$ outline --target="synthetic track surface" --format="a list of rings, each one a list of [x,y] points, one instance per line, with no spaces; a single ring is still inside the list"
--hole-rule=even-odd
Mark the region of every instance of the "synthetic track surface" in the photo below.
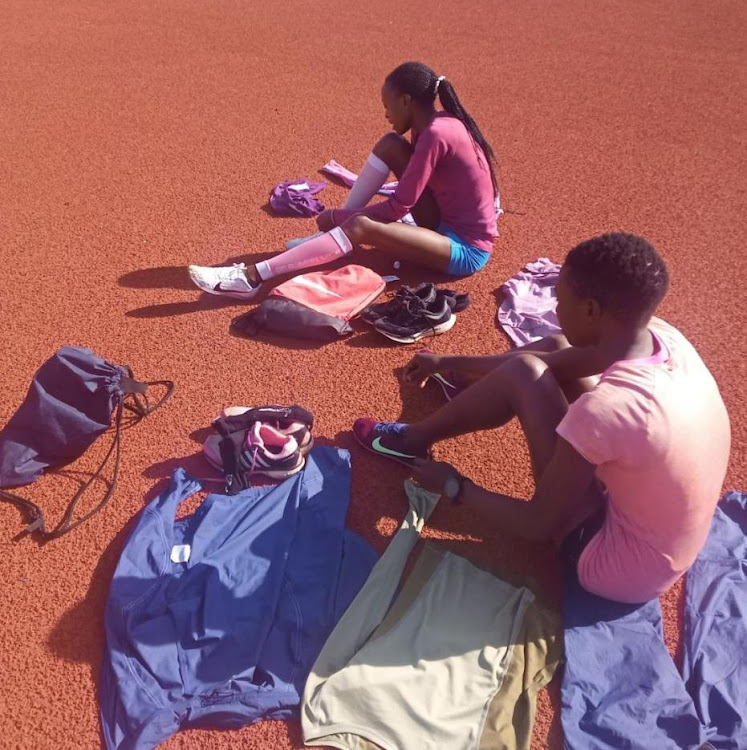
[[[649,237],[669,262],[674,284],[661,313],[694,341],[722,388],[733,422],[733,452],[726,486],[746,489],[745,258],[745,4],[734,0],[558,1],[390,2],[287,2],[95,0],[4,0],[0,9],[0,301],[3,366],[0,372],[0,423],[4,423],[22,399],[34,370],[63,343],[86,345],[115,362],[129,363],[142,379],[173,378],[179,390],[168,407],[125,434],[124,471],[114,503],[82,529],[42,549],[31,540],[11,541],[21,522],[16,509],[0,504],[0,570],[5,602],[0,612],[0,746],[11,748],[90,748],[100,743],[96,693],[108,583],[124,539],[123,528],[180,460],[202,472],[193,436],[227,403],[299,402],[317,413],[317,435],[353,451],[355,489],[348,521],[382,552],[403,514],[403,471],[359,450],[348,431],[356,416],[412,419],[441,403],[437,389],[401,389],[394,374],[414,353],[365,334],[324,347],[248,341],[228,335],[229,322],[243,307],[198,295],[183,270],[188,262],[213,263],[279,247],[282,240],[313,230],[313,222],[275,218],[263,210],[270,188],[282,180],[310,176],[331,157],[356,170],[386,125],[379,99],[379,85],[390,68],[407,59],[421,59],[449,78],[500,156],[500,183],[507,208],[494,258],[482,274],[455,284],[475,300],[453,331],[434,342],[437,352],[488,353],[508,349],[507,339],[494,327],[495,289],[526,262],[543,255],[559,261],[575,242],[606,230],[628,230]],[[476,561],[496,561],[512,574],[530,575],[557,597],[556,563],[551,551],[517,542],[456,508],[442,507],[426,532]],[[526,496],[531,490],[526,448],[514,424],[502,433],[484,434],[442,444],[437,454],[489,487]],[[300,748],[298,726],[263,723],[240,732],[188,731],[166,744],[173,748]],[[540,698],[533,748],[561,748],[557,681]],[[73,479],[41,482],[33,493],[55,519],[75,485]],[[680,586],[664,598],[666,640],[678,653]],[[331,185],[321,198],[339,206],[345,190]],[[362,258],[384,273],[392,268],[372,252]],[[425,279],[419,272],[403,269],[406,282]],[[95,454],[74,469],[93,466]]]

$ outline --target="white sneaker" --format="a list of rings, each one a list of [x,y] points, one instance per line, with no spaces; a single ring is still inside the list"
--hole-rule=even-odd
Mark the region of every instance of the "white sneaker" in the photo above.
[[[298,238],[294,239],[288,241],[285,246],[286,250],[289,250],[297,246],[315,238],[319,237],[324,233],[320,231],[315,233],[308,236]]]
[[[210,294],[219,295],[245,300],[250,300],[259,292],[260,285],[253,286],[248,280],[245,272],[246,266],[243,262],[232,266],[222,267],[209,267],[190,265],[188,270],[192,282],[203,291]]]

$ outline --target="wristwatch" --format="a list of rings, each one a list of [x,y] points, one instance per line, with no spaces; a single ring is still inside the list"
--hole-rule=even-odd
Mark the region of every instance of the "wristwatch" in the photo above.
[[[443,495],[454,503],[460,503],[464,485],[466,478],[459,474],[457,474],[448,478],[443,485]]]

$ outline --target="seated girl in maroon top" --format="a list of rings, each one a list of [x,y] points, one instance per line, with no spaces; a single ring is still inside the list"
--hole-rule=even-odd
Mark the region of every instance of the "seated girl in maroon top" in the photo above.
[[[239,264],[221,268],[190,266],[191,279],[202,291],[248,300],[255,296],[262,281],[336,260],[360,245],[372,245],[395,258],[425,266],[456,276],[466,276],[481,270],[488,261],[496,235],[496,205],[498,190],[493,167],[494,153],[470,115],[465,111],[450,82],[422,63],[404,63],[387,76],[381,92],[385,115],[394,132],[385,135],[374,147],[343,208],[326,210],[316,218],[320,232],[271,259],[252,265]],[[369,205],[392,171],[400,181],[397,190],[389,199]],[[397,221],[410,212],[416,226]],[[444,111],[435,110],[437,96]],[[412,142],[403,136],[411,131]]]

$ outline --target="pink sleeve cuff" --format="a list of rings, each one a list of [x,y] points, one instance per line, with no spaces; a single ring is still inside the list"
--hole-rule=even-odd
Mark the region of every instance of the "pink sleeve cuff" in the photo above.
[[[354,209],[336,208],[331,211],[333,211],[332,216],[333,222],[335,226],[339,226],[352,216],[361,213],[360,209]]]

